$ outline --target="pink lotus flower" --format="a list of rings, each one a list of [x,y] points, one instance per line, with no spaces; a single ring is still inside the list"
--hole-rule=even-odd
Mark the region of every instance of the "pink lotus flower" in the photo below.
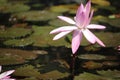
[[[76,16],[75,16],[73,21],[71,18],[63,16],[58,16],[58,18],[70,24],[72,24],[72,26],[63,26],[59,28],[55,29],[50,32],[50,34],[52,34],[59,33],[52,39],[55,40],[56,40],[66,35],[71,32],[73,32],[72,43],[72,50],[73,54],[76,52],[80,45],[81,39],[82,41],[82,36],[84,35],[87,40],[91,43],[93,44],[97,42],[98,44],[104,47],[105,47],[105,46],[102,41],[95,36],[89,29],[105,29],[105,26],[93,24],[90,24],[91,19],[93,15],[93,11],[94,10],[90,11],[91,6],[91,2],[89,0],[88,2],[85,6],[84,8],[83,4],[81,4],[77,11]]]
[[[4,72],[0,74],[0,80],[16,80],[11,78],[10,77],[9,75],[13,73],[15,70],[10,70],[5,72]],[[0,73],[2,69],[2,68],[0,65]]]

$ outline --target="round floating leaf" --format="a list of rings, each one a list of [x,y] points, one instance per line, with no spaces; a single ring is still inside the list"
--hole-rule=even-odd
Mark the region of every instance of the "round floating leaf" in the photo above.
[[[54,70],[49,72],[48,72],[40,75],[40,80],[42,79],[43,80],[48,80],[53,79],[51,80],[56,80],[70,76],[68,75],[70,74],[66,72],[64,73],[60,72],[56,70]]]
[[[2,9],[1,11],[4,13],[9,13],[20,12],[27,11],[31,8],[27,5],[22,4],[18,3],[20,4],[12,4],[8,3],[10,4],[4,4],[2,7],[1,5]]]
[[[33,26],[32,25],[34,32],[31,37],[32,40],[33,38],[34,42],[33,46],[45,47],[52,46],[66,46],[70,44],[63,39],[65,38],[62,38],[58,40],[54,41],[52,40],[54,36],[55,35],[50,35],[49,32],[55,28],[53,27],[47,26],[49,27],[45,26]]]
[[[33,59],[35,59],[37,56],[37,54],[35,54],[29,51],[20,50],[16,49],[5,49],[1,48],[0,51],[0,64],[3,65],[17,64],[21,64],[26,62],[26,60]]]
[[[50,7],[50,11],[60,13],[68,12],[70,10],[63,5],[58,5],[60,6],[54,6]]]
[[[59,19],[55,19],[50,21],[49,20],[49,24],[52,26],[58,27],[63,26],[67,26],[71,25]]]
[[[16,76],[27,77],[39,77],[40,76],[40,72],[36,69],[35,70],[34,66],[30,65],[25,65],[25,66],[17,68],[15,71],[14,75]]]
[[[3,39],[11,39],[18,38],[25,37],[31,34],[32,32],[32,30],[23,28],[7,28],[9,29],[4,30],[6,31],[0,30],[0,38]]]
[[[77,76],[76,75],[74,80],[113,80],[113,79],[101,76],[94,74],[85,72]]]
[[[90,1],[94,4],[96,4],[100,6],[110,6],[110,2],[106,0],[92,0]]]
[[[87,61],[89,62],[84,62],[82,66],[83,68],[92,69],[98,69],[103,67],[103,64],[101,63],[96,62],[92,61]]]
[[[54,13],[49,11],[26,11],[28,12],[23,12],[14,14],[11,16],[17,16],[18,19],[22,19],[26,21],[47,21],[51,19],[55,19],[59,14]]]
[[[112,19],[102,20],[99,21],[110,24],[112,26],[120,28],[120,18],[116,18]]]
[[[54,6],[50,7],[50,11],[59,13],[63,13],[67,12],[71,14],[75,14],[78,7],[79,6],[75,4],[71,4],[69,5],[62,5]]]
[[[13,39],[5,41],[3,44],[7,46],[18,47],[23,47],[28,46],[33,44],[34,42],[32,39],[28,38],[25,38],[21,39]]]
[[[120,71],[118,70],[106,70],[108,71],[103,70],[101,71],[97,71],[97,73],[103,76],[108,77],[115,78],[119,78],[120,80]]]
[[[83,59],[92,60],[102,60],[106,59],[106,56],[98,54],[82,54],[78,56],[79,59]]]

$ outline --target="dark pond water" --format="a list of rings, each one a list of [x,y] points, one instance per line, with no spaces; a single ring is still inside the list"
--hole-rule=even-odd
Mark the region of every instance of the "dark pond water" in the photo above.
[[[81,45],[75,55],[72,54],[71,47],[71,34],[67,35],[67,36],[56,41],[52,40],[55,35],[50,35],[49,32],[54,29],[68,24],[58,19],[57,16],[64,15],[64,16],[68,16],[72,18],[75,16],[77,8],[79,7],[80,2],[86,3],[88,1],[86,0],[65,0],[67,1],[61,0],[58,1],[54,0],[0,0],[0,64],[2,67],[2,72],[13,69],[16,71],[10,76],[17,79],[18,80],[120,80],[120,52],[119,48],[120,44],[120,11],[119,7],[120,7],[119,3],[120,1],[112,0],[91,0],[92,4],[92,9],[94,9],[94,15],[92,19],[91,23],[104,25],[107,28],[104,30],[91,30],[99,39],[103,41],[106,46],[107,47],[102,47],[97,44],[91,45],[84,37],[82,40]]]

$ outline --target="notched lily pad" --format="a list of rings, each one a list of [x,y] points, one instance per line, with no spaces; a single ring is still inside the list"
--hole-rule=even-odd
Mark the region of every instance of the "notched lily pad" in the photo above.
[[[32,32],[32,30],[23,28],[7,28],[9,29],[4,30],[6,31],[0,30],[0,38],[3,39],[12,39],[17,38],[26,37],[26,36],[31,34]]]
[[[20,50],[16,49],[5,49],[1,48],[0,51],[0,64],[3,65],[17,64],[21,64],[27,62],[27,60],[33,59],[37,58],[37,54],[35,54],[29,51]]]
[[[15,16],[19,19],[21,19],[27,21],[47,21],[51,19],[55,19],[59,14],[48,11],[26,11],[28,12],[24,12],[13,14],[12,17]]]

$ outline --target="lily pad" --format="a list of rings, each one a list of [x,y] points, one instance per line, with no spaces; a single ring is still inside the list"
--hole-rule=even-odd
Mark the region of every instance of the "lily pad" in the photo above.
[[[52,46],[66,46],[70,44],[63,39],[65,38],[63,38],[59,40],[54,41],[51,39],[55,36],[54,35],[50,35],[49,32],[55,28],[53,27],[47,26],[49,27],[45,26],[32,26],[32,27],[34,31],[34,33],[32,34],[33,35],[29,37],[33,40],[34,40],[34,42],[33,46],[45,47]]]
[[[37,54],[35,54],[29,51],[20,50],[16,49],[5,49],[1,48],[0,51],[0,64],[3,65],[17,64],[21,64],[27,62],[27,60],[34,59],[37,57]]]
[[[83,68],[92,69],[99,69],[103,67],[103,64],[98,62],[90,61],[86,62],[84,62],[82,66]]]
[[[28,46],[33,44],[34,42],[32,39],[28,38],[24,38],[20,39],[14,39],[8,40],[3,42],[4,45],[14,47],[23,47]]]
[[[58,80],[69,76],[69,73],[65,72],[63,73],[59,71],[55,70],[48,72],[40,75],[40,79],[44,80],[48,80],[52,79],[53,80]]]
[[[120,19],[120,18],[116,18],[112,19],[102,20],[99,21],[106,23],[110,24],[110,25],[115,27],[120,28],[120,21],[119,23]]]
[[[3,39],[13,39],[18,38],[25,37],[31,34],[32,32],[32,30],[23,28],[7,28],[9,29],[4,30],[6,31],[0,30],[0,38]]]
[[[54,6],[50,7],[50,11],[60,13],[64,13],[69,11],[70,10],[63,5],[57,5],[59,6]]]
[[[107,77],[116,78],[120,78],[120,71],[118,70],[108,70],[104,71],[106,70],[100,70],[102,71],[97,71],[97,73],[103,76]]]
[[[55,19],[59,14],[48,11],[26,11],[28,12],[23,12],[14,14],[11,16],[17,16],[18,19],[22,19],[26,21],[47,21],[51,19]]]
[[[74,80],[115,80],[107,77],[105,77],[94,74],[86,72],[83,73],[77,76],[76,75]]]
[[[71,25],[59,19],[55,19],[50,21],[49,20],[49,24],[52,26],[58,27],[63,26],[67,26]]]
[[[106,0],[92,0],[90,1],[94,4],[96,4],[100,6],[110,6],[110,2]]]
[[[27,11],[31,8],[27,5],[23,4],[18,3],[20,4],[12,4],[9,3],[5,4],[1,6],[0,5],[1,11],[1,12],[6,13],[11,13],[20,12]]]
[[[40,75],[40,73],[37,68],[36,70],[35,67],[31,65],[26,65],[21,67],[20,67],[16,69],[14,74],[13,75],[21,77],[39,77]]]
[[[106,59],[106,56],[98,54],[82,54],[78,56],[79,59],[83,59],[92,60],[102,60]]]

